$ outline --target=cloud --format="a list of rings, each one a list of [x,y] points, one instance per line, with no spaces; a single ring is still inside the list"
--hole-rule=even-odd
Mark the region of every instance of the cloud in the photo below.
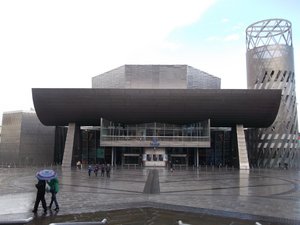
[[[205,39],[207,41],[213,41],[211,42],[217,41],[221,41],[222,39],[222,37],[218,36],[210,36]]]
[[[227,18],[223,18],[222,20],[221,18],[221,23],[228,23],[230,20]]]
[[[229,34],[231,35],[223,36],[210,36],[205,39],[206,41],[213,42],[223,42],[236,41],[240,39],[240,35],[238,34]]]
[[[226,36],[225,36],[223,40],[227,42],[230,41],[236,41],[240,39],[240,35],[238,34],[231,34]]]
[[[108,1],[88,0],[54,0],[50,1],[30,0],[2,0],[0,4],[0,27],[1,31],[0,42],[0,57],[1,65],[0,70],[2,86],[0,90],[0,115],[4,111],[32,108],[31,87],[91,87],[91,77],[127,63],[146,63],[152,60],[156,59],[155,63],[161,63],[160,58],[161,51],[177,49],[181,46],[167,41],[167,37],[171,31],[198,21],[206,10],[214,4],[215,0],[200,1],[196,0],[166,0],[162,1],[158,0],[112,0]]]

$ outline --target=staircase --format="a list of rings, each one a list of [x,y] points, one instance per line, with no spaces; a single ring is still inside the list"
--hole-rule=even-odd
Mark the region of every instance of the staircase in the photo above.
[[[243,125],[236,125],[237,138],[237,142],[239,158],[239,168],[242,169],[249,169],[249,165],[247,149],[246,143],[244,130]]]

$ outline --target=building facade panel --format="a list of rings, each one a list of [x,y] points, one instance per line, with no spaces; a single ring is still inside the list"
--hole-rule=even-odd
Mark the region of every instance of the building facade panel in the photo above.
[[[12,163],[13,162],[17,162],[19,154],[20,145],[21,133],[21,128],[22,114],[18,112],[13,112],[11,113],[5,113],[3,114],[2,125],[2,136],[0,146],[0,160],[2,164]]]
[[[202,71],[186,65],[125,65],[120,67],[102,74],[92,78],[92,88],[120,88],[143,89],[220,89],[221,80],[218,78]]]
[[[118,88],[125,87],[126,85],[125,66],[122,66],[107,72],[99,75],[92,78],[92,88]]]
[[[221,87],[221,79],[217,77],[211,75],[207,73],[200,70],[194,68],[190,66],[187,66],[187,88],[190,89],[220,89]]]
[[[7,164],[14,165],[38,165],[49,164],[53,163],[54,152],[55,134],[55,127],[49,127],[42,125],[34,112],[23,112],[19,111],[21,112],[4,113],[3,118],[3,126],[2,141],[0,144],[0,161]]]

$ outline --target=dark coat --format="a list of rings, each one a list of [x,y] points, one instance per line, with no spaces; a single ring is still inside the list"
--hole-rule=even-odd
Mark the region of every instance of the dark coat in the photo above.
[[[44,180],[39,180],[37,184],[35,185],[37,189],[37,194],[40,195],[45,195],[46,183],[46,181]]]

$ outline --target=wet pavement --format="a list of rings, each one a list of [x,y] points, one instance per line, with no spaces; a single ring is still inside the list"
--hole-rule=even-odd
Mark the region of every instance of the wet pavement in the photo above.
[[[160,194],[147,194],[143,193],[144,188],[150,168],[136,169],[112,169],[110,178],[92,175],[88,176],[87,170],[65,169],[54,167],[57,172],[60,183],[60,191],[57,196],[60,207],[60,212],[49,212],[45,217],[41,205],[38,213],[35,217],[36,221],[46,218],[50,221],[55,218],[65,218],[69,215],[80,217],[95,218],[88,215],[99,212],[96,217],[110,216],[107,224],[119,224],[111,222],[120,214],[127,219],[137,220],[135,217],[140,211],[141,215],[160,215],[164,219],[163,210],[167,216],[172,211],[177,211],[174,215],[180,215],[177,217],[171,216],[174,221],[180,219],[184,221],[186,215],[186,220],[192,224],[204,224],[196,222],[190,218],[199,217],[199,222],[204,216],[216,216],[211,218],[216,218],[216,224],[256,224],[252,221],[258,221],[262,224],[300,224],[300,172],[293,170],[255,170],[243,171],[221,168],[179,169],[172,172],[164,168],[158,168],[159,178]],[[37,180],[34,174],[41,168],[0,168],[0,220],[8,220],[32,217],[31,211],[35,200],[36,192],[35,184]],[[46,201],[50,202],[50,194],[46,194]],[[225,219],[229,219],[227,223],[223,223]],[[115,216],[112,212],[119,212]],[[157,224],[150,222],[144,224]],[[192,213],[193,217],[186,214]],[[121,223],[125,224],[135,224],[133,223]],[[241,220],[247,221],[242,223]]]

